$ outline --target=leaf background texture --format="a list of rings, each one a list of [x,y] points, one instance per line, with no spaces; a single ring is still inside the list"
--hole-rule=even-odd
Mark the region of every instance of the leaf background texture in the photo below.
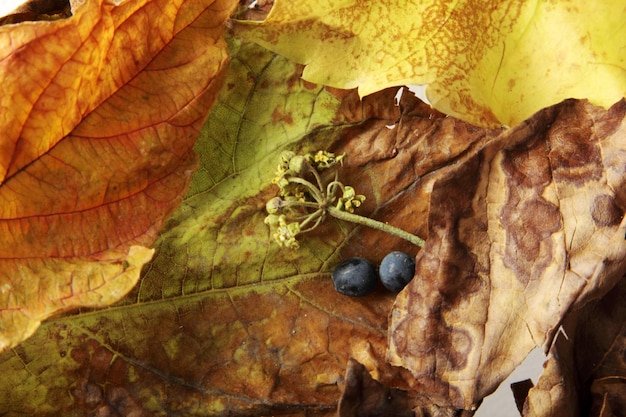
[[[81,312],[48,321],[30,339],[0,355],[0,390],[0,414],[79,415],[90,413],[133,415],[260,415],[280,412],[301,415],[334,415],[336,403],[346,383],[345,368],[352,357],[382,384],[410,393],[429,392],[409,403],[418,410],[436,410],[450,416],[459,408],[471,408],[500,382],[533,345],[549,346],[564,315],[584,302],[600,297],[623,276],[623,185],[623,102],[607,112],[581,102],[569,102],[546,111],[513,131],[480,129],[441,114],[405,94],[394,107],[395,89],[385,90],[360,102],[357,92],[324,88],[301,80],[302,68],[262,49],[234,42],[230,75],[195,148],[201,164],[179,209],[169,218],[155,244],[156,256],[145,268],[140,283],[123,300],[106,310]],[[332,221],[304,238],[300,252],[288,252],[269,244],[268,230],[263,223],[265,201],[277,191],[269,185],[279,153],[286,148],[297,150],[329,149],[350,154],[340,175],[368,197],[361,212],[429,238],[427,245],[418,255],[418,279],[396,299],[380,289],[364,299],[347,299],[334,291],[328,274],[336,263],[349,256],[366,256],[376,263],[392,248],[417,253],[417,249],[380,233]],[[120,133],[110,121],[125,102],[114,95],[86,119],[94,122],[73,129],[84,137],[96,127]],[[137,127],[157,121],[150,114],[122,122]],[[155,69],[177,62],[171,55],[156,60]],[[531,220],[530,239],[516,225]],[[190,152],[191,132],[187,148],[174,146],[169,153]],[[516,250],[524,256],[507,260],[507,250]],[[584,184],[592,191],[583,198],[577,194]],[[180,38],[193,37],[193,23]],[[530,263],[528,253],[544,262]],[[147,105],[158,114],[162,107]]]
[[[279,153],[286,148],[329,148],[350,153],[341,175],[369,195],[363,209],[381,220],[424,228],[414,221],[417,212],[428,210],[427,198],[419,199],[423,205],[407,204],[416,198],[415,182],[419,175],[461,154],[474,138],[484,137],[484,132],[434,112],[407,94],[400,106],[393,106],[395,88],[361,103],[355,91],[347,92],[326,89],[299,80],[302,68],[252,45],[235,46],[230,76],[196,147],[202,163],[179,210],[168,221],[156,245],[157,255],[145,269],[139,285],[123,300],[107,310],[80,313],[47,322],[32,338],[1,356],[1,368],[22,382],[0,401],[8,414],[32,413],[51,415],[76,409],[145,413],[185,413],[189,415],[260,414],[279,411],[311,415],[334,415],[349,357],[354,357],[377,377],[406,387],[412,379],[409,374],[385,364],[387,314],[394,297],[381,290],[363,300],[348,299],[336,293],[328,275],[334,264],[346,256],[362,255],[378,262],[391,249],[415,250],[394,238],[334,221],[304,239],[300,252],[283,251],[268,243],[268,231],[263,222],[265,200],[276,192],[270,183]],[[399,175],[414,164],[416,172]],[[384,126],[399,121],[397,131]],[[436,153],[440,143],[446,143],[445,152]],[[410,138],[420,125],[424,132]],[[379,137],[372,148],[365,144]],[[29,400],[35,390],[37,401]]]

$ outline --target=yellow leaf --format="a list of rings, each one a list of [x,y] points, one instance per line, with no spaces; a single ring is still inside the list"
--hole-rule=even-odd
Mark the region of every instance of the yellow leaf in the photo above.
[[[412,0],[372,1],[338,0],[304,0],[299,2],[277,1],[264,23],[243,22],[237,26],[243,36],[307,66],[302,76],[305,80],[341,88],[359,88],[359,95],[364,96],[387,87],[408,84],[428,85],[426,94],[435,109],[481,126],[514,125],[526,119],[539,110],[569,98],[586,98],[592,103],[607,108],[626,94],[626,7],[621,0],[605,0],[600,2],[566,1],[477,2],[473,1]]]
[[[44,319],[56,314],[83,306],[102,307],[117,301],[133,288],[139,278],[142,266],[152,258],[154,250],[139,246],[131,246],[127,253],[120,251],[109,251],[106,256],[112,258],[106,260],[84,259],[76,258],[72,259],[44,258],[25,261],[17,259],[12,262],[4,261],[1,264],[4,268],[0,274],[0,299],[2,303],[0,310],[0,349],[13,346],[32,335]]]

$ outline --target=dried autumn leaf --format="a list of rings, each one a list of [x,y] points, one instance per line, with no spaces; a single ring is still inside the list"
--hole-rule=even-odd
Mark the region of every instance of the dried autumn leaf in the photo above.
[[[620,283],[601,299],[587,305],[580,313],[577,318],[576,329],[574,337],[575,361],[575,366],[578,371],[577,378],[580,384],[578,400],[588,399],[590,405],[589,416],[618,416],[626,414],[626,362],[625,358],[626,342],[626,305],[624,301],[626,297],[626,280],[622,279]],[[588,393],[583,391],[588,388]]]
[[[72,17],[49,22],[28,22],[0,27],[0,77],[3,81],[3,93],[0,99],[0,124],[3,134],[0,144],[0,350],[13,346],[34,332],[42,320],[54,314],[81,306],[104,306],[119,300],[136,284],[142,266],[153,255],[150,247],[167,216],[176,208],[188,186],[196,160],[191,148],[222,80],[221,74],[227,58],[222,34],[224,22],[235,5],[231,1],[183,2],[128,0],[118,5],[109,1],[72,2]]]
[[[345,389],[339,402],[337,416],[340,417],[381,416],[414,417],[414,401],[405,391],[389,388],[374,380],[364,366],[351,358],[348,364],[346,376]]]
[[[412,250],[396,238],[333,221],[303,238],[300,252],[284,251],[271,243],[267,227],[263,222],[265,201],[277,192],[271,182],[281,150],[329,148],[349,152],[340,176],[368,196],[361,212],[416,232],[422,226],[414,219],[419,205],[415,206],[417,175],[442,166],[447,160],[458,158],[472,141],[486,135],[483,131],[433,112],[409,95],[404,95],[399,106],[393,106],[395,91],[386,91],[360,101],[355,91],[339,92],[300,81],[301,68],[254,45],[234,45],[229,77],[196,146],[201,162],[185,200],[167,223],[155,246],[158,251],[135,290],[113,308],[48,320],[31,339],[0,356],[0,413],[55,416],[75,409],[124,414],[265,415],[279,412],[313,416],[334,416],[343,383],[346,364],[352,356],[377,378],[408,388],[412,378],[406,371],[385,365],[387,315],[394,297],[381,289],[365,299],[349,299],[335,292],[328,273],[341,258],[360,254],[378,262],[391,249]],[[423,157],[438,144],[447,144],[446,150]],[[397,122],[396,130],[384,127]]]
[[[433,175],[427,243],[417,256],[416,279],[397,297],[390,319],[390,363],[408,368],[436,403],[469,410],[493,390],[525,357],[534,346],[548,347],[567,313],[602,295],[622,279],[626,270],[625,212],[626,206],[626,188],[624,172],[626,165],[626,102],[622,101],[606,111],[584,102],[568,101],[537,116],[466,154],[462,163],[447,167]]]
[[[268,16],[262,23],[242,22],[239,26],[240,33],[247,38],[307,66],[302,76],[309,81],[342,88],[358,87],[361,97],[390,86],[408,84],[427,85],[427,96],[436,110],[482,126],[514,125],[526,119],[539,110],[570,98],[586,98],[598,105],[609,107],[626,95],[626,25],[626,8],[621,0],[607,0],[600,2],[576,1],[462,2],[402,0],[387,1],[320,0],[284,1],[277,0]]]
[[[530,390],[524,404],[523,415],[529,417],[534,416],[551,417],[579,415],[596,416],[622,416],[626,411],[626,364],[624,360],[624,350],[626,346],[626,309],[623,301],[626,294],[626,280],[622,279],[611,291],[602,298],[586,305],[583,309],[574,312],[564,325],[567,332],[567,337],[560,335],[551,350],[551,357],[537,386]]]
[[[338,404],[337,417],[369,417],[373,416],[416,417],[470,417],[475,413],[470,410],[458,410],[452,407],[441,407],[431,401],[427,391],[409,393],[403,390],[391,388],[374,379],[363,365],[352,358],[347,365],[345,387]]]

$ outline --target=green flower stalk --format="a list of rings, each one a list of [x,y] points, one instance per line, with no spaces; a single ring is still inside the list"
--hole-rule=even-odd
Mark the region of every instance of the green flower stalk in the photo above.
[[[279,187],[279,196],[271,199],[266,204],[267,216],[264,221],[273,230],[272,237],[281,246],[296,249],[300,246],[295,236],[315,229],[329,215],[336,218],[377,229],[402,238],[420,247],[424,246],[424,240],[403,230],[369,218],[353,213],[365,201],[365,196],[357,194],[353,187],[345,185],[339,181],[336,169],[333,180],[326,183],[321,175],[323,170],[331,170],[342,163],[347,154],[337,156],[332,153],[321,150],[314,154],[298,155],[291,151],[282,152],[273,183]]]

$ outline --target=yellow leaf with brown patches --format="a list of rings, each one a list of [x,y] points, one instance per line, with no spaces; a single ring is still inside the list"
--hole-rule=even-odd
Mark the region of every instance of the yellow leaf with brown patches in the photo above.
[[[626,95],[626,25],[626,8],[620,0],[586,1],[492,1],[392,0],[358,1],[354,0],[302,1],[277,0],[267,18],[261,23],[244,22],[238,26],[243,36],[306,66],[303,76],[305,80],[342,88],[359,88],[359,95],[364,96],[387,87],[408,84],[428,85],[426,95],[437,110],[481,126],[516,125],[541,109],[570,98],[586,98],[595,104],[608,107]]]
[[[145,247],[152,245],[165,219],[177,207],[188,187],[197,160],[192,148],[204,120],[220,88],[227,59],[225,43],[222,36],[224,22],[235,5],[233,1],[184,2],[128,0],[117,5],[109,1],[72,2],[71,16],[52,21],[25,22],[0,26],[0,76],[3,90],[0,99],[0,335],[0,351],[13,346],[32,333],[42,320],[57,313],[83,306],[104,306],[119,300],[136,284],[142,265],[150,259],[153,251]]]

